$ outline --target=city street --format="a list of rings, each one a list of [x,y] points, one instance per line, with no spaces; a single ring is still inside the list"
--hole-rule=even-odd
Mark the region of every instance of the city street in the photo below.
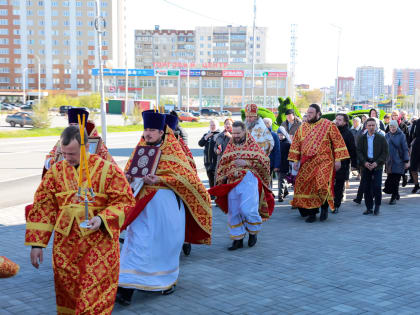
[[[180,275],[176,292],[166,297],[156,293],[136,292],[129,307],[115,306],[114,314],[335,314],[418,314],[420,307],[420,280],[419,195],[412,195],[410,186],[401,189],[401,198],[395,206],[388,205],[389,195],[384,196],[380,216],[363,216],[364,206],[353,203],[358,183],[353,179],[345,201],[338,214],[330,214],[328,221],[307,224],[288,203],[293,198],[289,195],[284,203],[277,203],[272,218],[263,224],[256,247],[250,248],[244,243],[244,248],[233,252],[226,251],[231,242],[227,233],[227,216],[213,206],[213,242],[211,246],[193,246],[191,255],[187,257],[181,254]],[[55,314],[55,299],[51,257],[51,242],[44,255],[44,261],[39,270],[32,267],[29,258],[30,248],[24,246],[25,221],[24,216],[24,206],[30,202],[39,182],[45,155],[57,141],[57,137],[0,139],[0,255],[4,255],[20,265],[20,272],[16,277],[0,280],[0,314]],[[109,133],[107,147],[122,168],[140,137],[140,132]],[[208,184],[203,164],[203,154],[197,143],[207,128],[188,129],[189,145],[196,161],[201,179]]]

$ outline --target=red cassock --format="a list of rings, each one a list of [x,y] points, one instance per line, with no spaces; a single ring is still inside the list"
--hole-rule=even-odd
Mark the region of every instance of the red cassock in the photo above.
[[[234,144],[232,140],[228,144],[218,165],[216,177],[216,186],[209,189],[209,193],[217,197],[216,202],[223,212],[228,213],[228,194],[234,187],[240,183],[248,171],[252,172],[258,180],[258,189],[260,198],[259,209],[259,214],[263,220],[267,220],[272,214],[275,202],[273,195],[269,187],[270,181],[270,160],[252,136],[247,132],[244,144]],[[237,167],[234,162],[239,159],[246,160],[246,167]]]

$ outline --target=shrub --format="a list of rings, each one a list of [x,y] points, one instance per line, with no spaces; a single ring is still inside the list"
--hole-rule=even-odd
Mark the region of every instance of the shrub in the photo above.
[[[279,100],[278,113],[276,120],[277,125],[280,126],[282,122],[286,121],[286,114],[285,114],[288,109],[293,109],[295,113],[295,116],[300,117],[298,118],[302,119],[302,117],[299,110],[294,104],[288,96],[285,100],[281,96],[277,99]]]

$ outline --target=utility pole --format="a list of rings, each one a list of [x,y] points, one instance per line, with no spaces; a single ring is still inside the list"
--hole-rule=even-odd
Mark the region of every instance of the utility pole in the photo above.
[[[26,103],[26,71],[28,70],[27,66],[25,69],[24,67],[23,74],[23,105],[27,104]]]
[[[106,26],[104,18],[101,15],[100,8],[100,4],[99,0],[96,0],[96,9],[95,28],[97,32],[97,48],[99,63],[100,88],[101,104],[101,116],[102,136],[102,140],[106,145],[107,129],[106,116],[106,112],[104,92],[103,66],[102,57],[102,35]]]
[[[253,27],[253,33],[252,60],[252,79],[251,98],[251,103],[255,102],[254,101],[254,90],[255,72],[255,52],[256,44],[255,46],[256,40],[255,36],[256,30],[256,0],[254,0],[254,8]]]
[[[40,59],[38,55],[34,54],[35,58],[36,57],[38,64],[38,105],[40,105],[41,101],[41,66]]]
[[[339,61],[340,49],[340,45],[342,29],[341,27],[333,24],[329,24],[338,30],[337,52],[336,74],[336,82],[335,101],[335,113],[337,113],[338,99],[338,94],[339,76]]]

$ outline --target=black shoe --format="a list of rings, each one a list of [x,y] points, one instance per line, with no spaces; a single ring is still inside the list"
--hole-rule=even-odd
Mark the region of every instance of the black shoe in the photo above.
[[[410,178],[408,181],[409,184],[413,184],[414,182],[413,178]]]
[[[380,206],[375,206],[374,213],[374,215],[379,215],[380,210]]]
[[[189,243],[184,243],[182,247],[183,251],[186,256],[189,256],[191,252],[191,244]]]
[[[403,187],[405,187],[407,184],[408,180],[407,175],[403,175],[402,186]]]
[[[312,223],[316,221],[316,215],[310,215],[305,221],[305,222],[310,223]]]
[[[354,201],[352,202],[354,202],[360,205],[361,204],[361,200],[356,198],[352,200]]]
[[[417,193],[417,192],[420,188],[419,184],[416,184],[413,189],[412,192],[413,194]]]
[[[119,243],[124,244],[124,238],[119,237],[121,238],[119,238]]]
[[[282,202],[285,200],[281,197],[278,197],[278,202]]]
[[[400,197],[399,193],[397,193],[396,198],[396,200],[400,200]]]
[[[249,247],[253,247],[256,244],[257,240],[257,235],[249,234],[248,245]]]
[[[362,215],[368,215],[373,213],[373,211],[368,209],[362,213],[364,214]]]
[[[335,206],[335,210],[331,212],[334,214],[337,214],[339,211],[339,207],[337,206]]]
[[[243,248],[243,239],[239,240],[234,240],[231,247],[230,247],[227,249],[231,251],[236,250],[240,248]]]
[[[123,306],[127,306],[131,304],[132,294],[133,296],[134,290],[135,289],[131,289],[119,287],[118,286],[116,298],[117,303],[118,303]]]
[[[164,290],[162,291],[162,295],[169,295],[173,293],[174,291],[175,293],[176,285],[173,285],[172,287],[166,290]]]
[[[320,221],[324,221],[327,220],[328,216],[328,207],[324,208],[325,207],[321,207],[320,217]]]
[[[288,189],[286,188],[284,193],[283,198],[286,198],[287,195],[289,195]]]
[[[395,205],[396,203],[396,199],[392,198],[391,199],[389,203],[391,205]]]

